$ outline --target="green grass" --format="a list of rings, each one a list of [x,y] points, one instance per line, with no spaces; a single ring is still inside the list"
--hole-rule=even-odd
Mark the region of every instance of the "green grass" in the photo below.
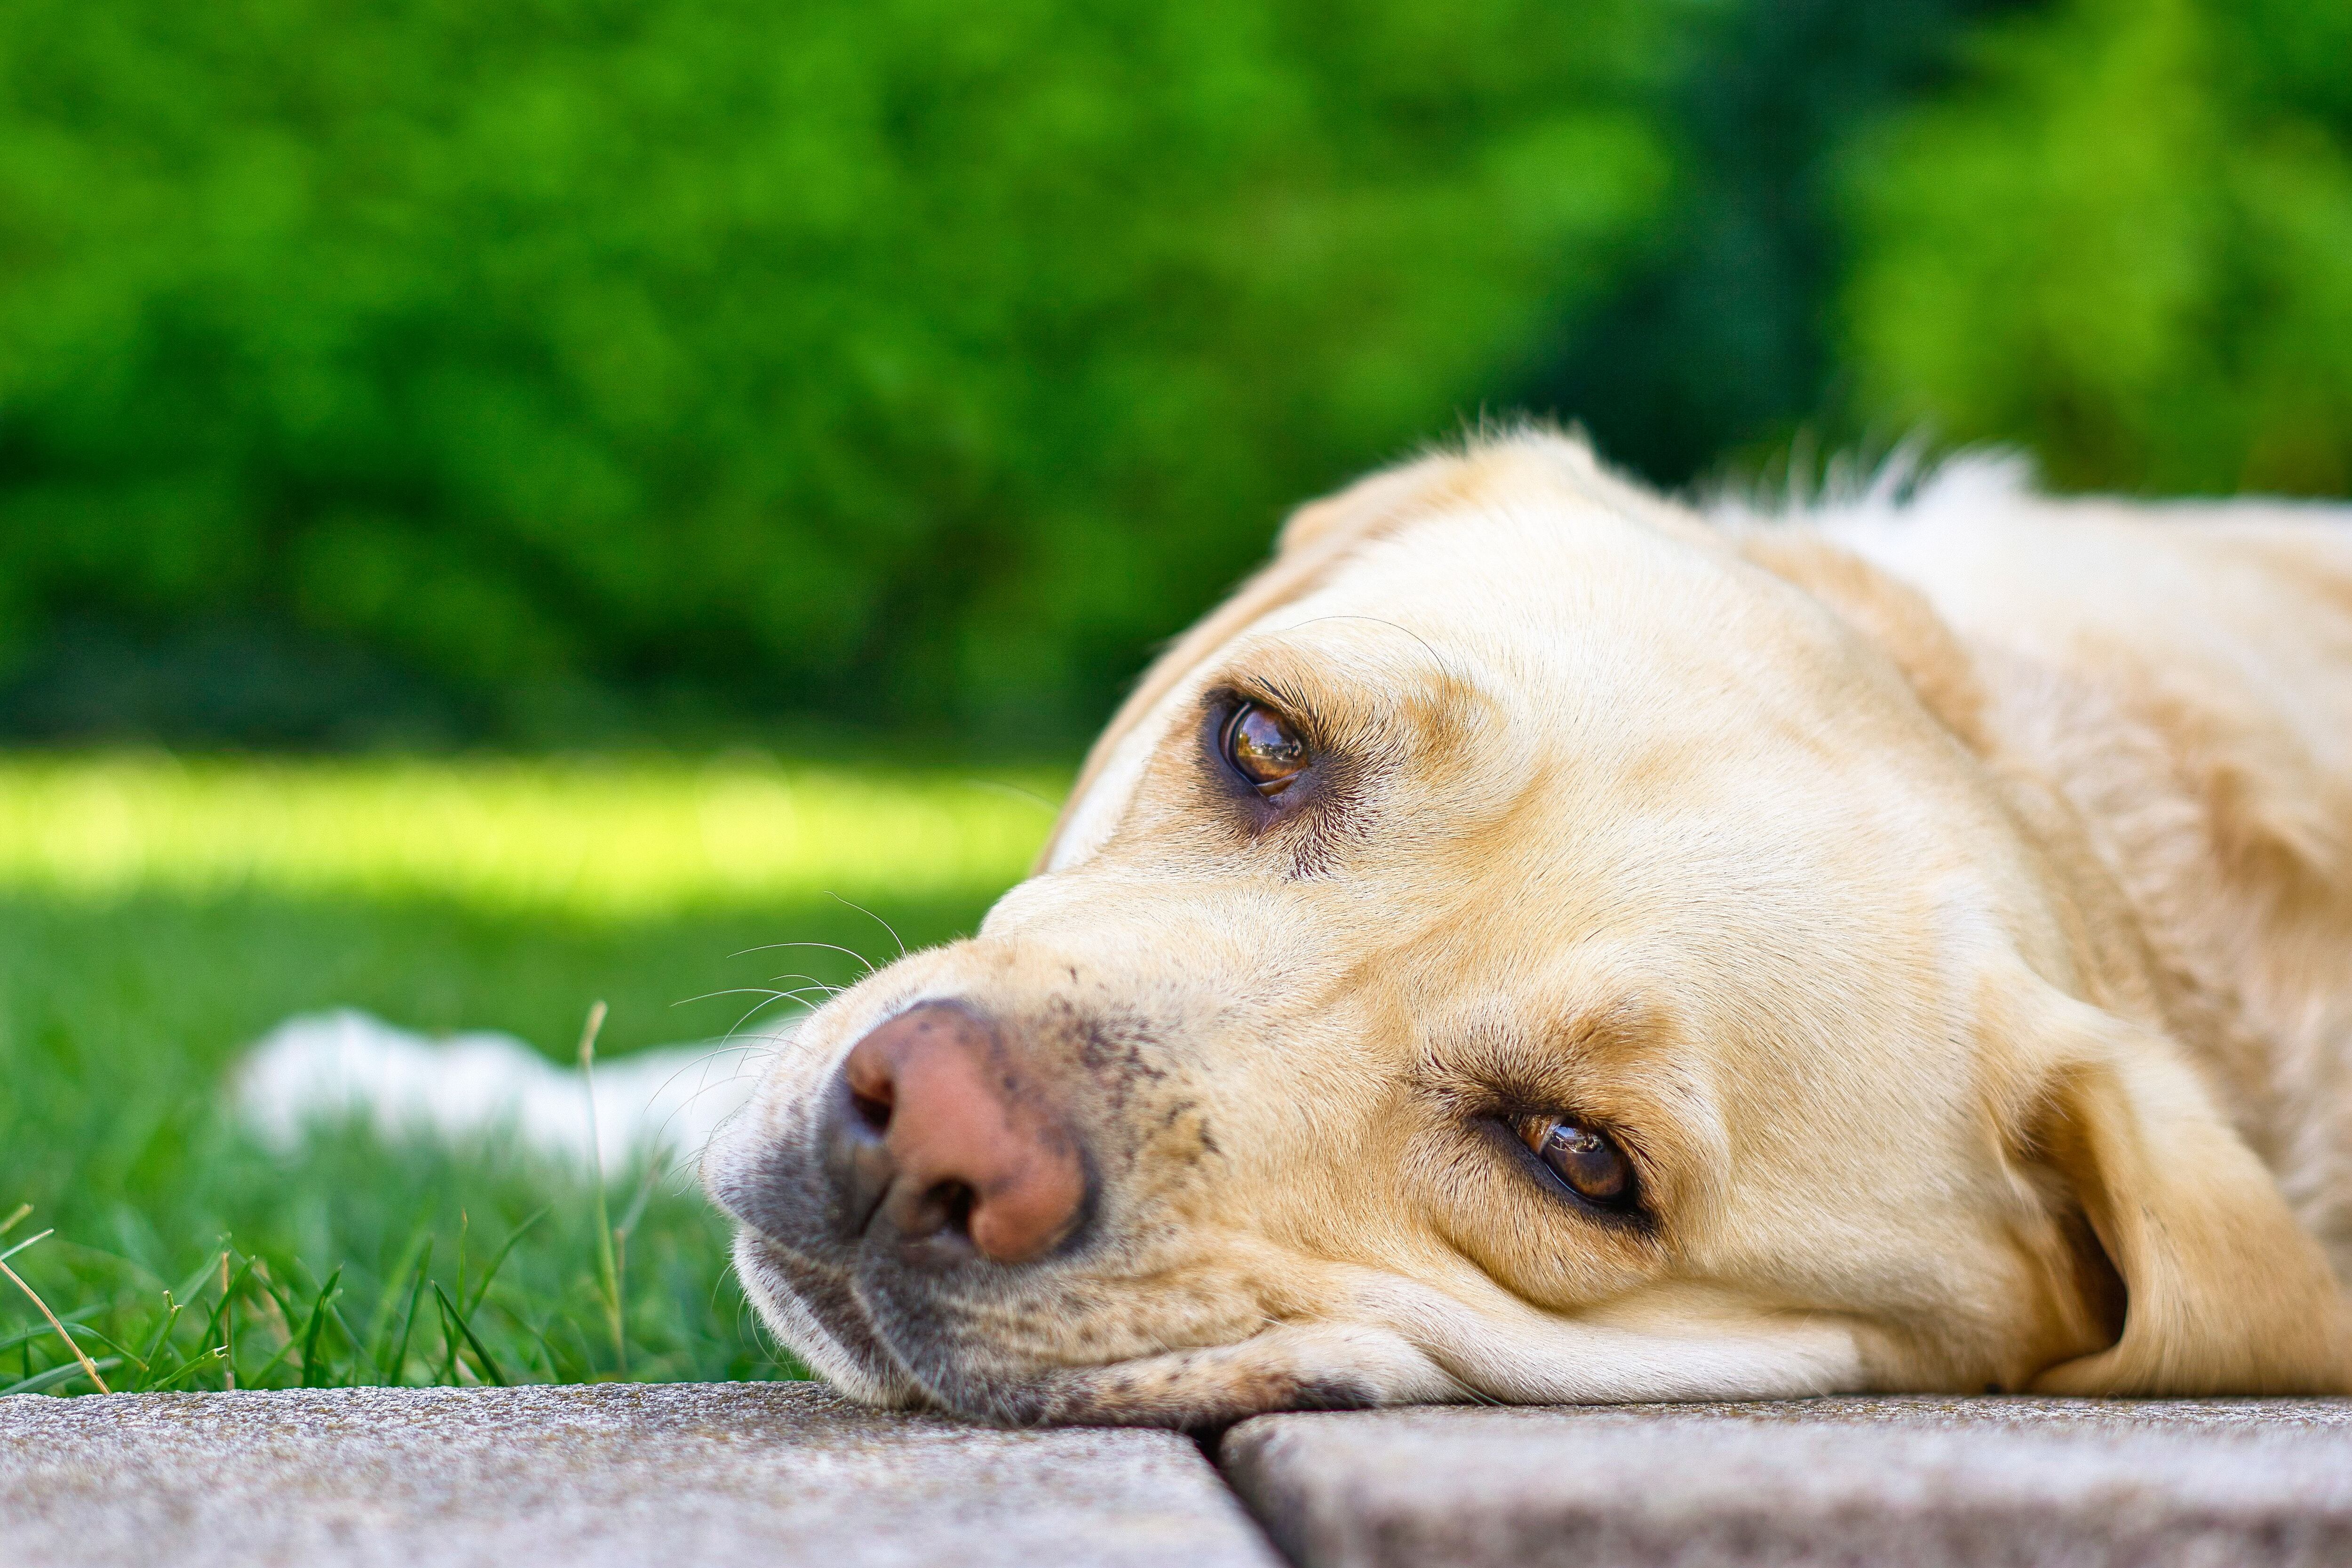
[[[715,763],[184,762],[156,755],[0,760],[0,1222],[32,1205],[0,1238],[0,1258],[50,1305],[111,1387],[753,1377],[798,1374],[763,1342],[724,1265],[725,1229],[688,1179],[667,1168],[607,1172],[604,1202],[588,1176],[492,1139],[473,1146],[387,1145],[358,1127],[315,1137],[292,1157],[273,1152],[240,1127],[225,1104],[224,1075],[244,1047],[290,1014],[349,1005],[423,1031],[503,1028],[568,1061],[592,1001],[608,1002],[600,1059],[645,1046],[722,1037],[779,990],[853,977],[859,962],[811,942],[880,958],[969,931],[1043,838],[1059,775]],[[90,1393],[89,1376],[17,1285],[0,1276],[0,1388]]]

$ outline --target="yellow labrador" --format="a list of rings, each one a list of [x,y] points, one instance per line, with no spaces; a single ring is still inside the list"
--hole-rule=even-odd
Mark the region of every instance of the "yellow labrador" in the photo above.
[[[1903,506],[1864,502],[1781,522],[1700,516],[1608,474],[1574,441],[1528,431],[1379,474],[1291,519],[1276,560],[1157,663],[1097,745],[1034,877],[1004,897],[976,938],[897,963],[817,1012],[706,1163],[709,1189],[740,1224],[739,1272],[782,1342],[848,1394],[1000,1420],[1207,1424],[1267,1409],[1444,1400],[1610,1401],[1903,1390],[2179,1394],[2335,1392],[2352,1387],[2342,1279],[2352,1272],[2352,529],[2338,512],[2252,503],[2153,508],[2045,500],[1964,463]]]

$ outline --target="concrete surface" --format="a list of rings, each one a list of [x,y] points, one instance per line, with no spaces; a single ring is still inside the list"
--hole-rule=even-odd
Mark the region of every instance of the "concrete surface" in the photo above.
[[[1013,1433],[864,1411],[808,1384],[761,1384],[317,1391],[0,1399],[0,1562],[10,1568],[243,1564],[361,1565],[1019,1565],[1125,1563],[1187,1568],[1271,1568],[1276,1560],[1192,1440],[1167,1433],[1072,1429]]]
[[[866,1411],[804,1384],[166,1394],[0,1400],[0,1568],[247,1564],[563,1565],[1053,1568],[1065,1563],[1276,1568],[1276,1556],[1191,1440],[1166,1433],[1085,1429],[1010,1432]],[[2352,1562],[2352,1401],[2116,1402],[1918,1398],[1571,1409],[1449,1408],[1260,1417],[1226,1434],[1219,1452],[1228,1479],[1302,1568],[1797,1564],[2263,1568]]]
[[[2230,1568],[2352,1563],[2352,1401],[2099,1402],[2026,1399],[1860,1398],[1744,1405],[1536,1409],[1449,1408],[1259,1417],[1232,1430],[1219,1450],[1227,1475],[1286,1551],[1307,1568],[1415,1564],[1540,1565],[1885,1564],[1906,1568],[1969,1564]]]

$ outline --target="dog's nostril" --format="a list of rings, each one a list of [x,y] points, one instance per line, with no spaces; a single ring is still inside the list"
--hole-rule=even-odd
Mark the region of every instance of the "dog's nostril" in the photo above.
[[[959,1005],[925,1003],[879,1026],[855,1045],[844,1059],[826,1110],[826,1166],[837,1202],[837,1224],[844,1239],[861,1238],[876,1222],[906,1244],[955,1238],[992,1263],[1019,1263],[1043,1256],[1066,1239],[1081,1220],[1088,1188],[1084,1155],[1066,1121],[1024,1075],[989,1022]],[[944,1261],[962,1249],[949,1247],[935,1261]]]
[[[933,1234],[950,1234],[969,1242],[971,1236],[971,1217],[979,1198],[975,1189],[963,1181],[949,1180],[935,1184],[925,1195],[924,1208],[928,1216],[935,1216],[938,1223]]]

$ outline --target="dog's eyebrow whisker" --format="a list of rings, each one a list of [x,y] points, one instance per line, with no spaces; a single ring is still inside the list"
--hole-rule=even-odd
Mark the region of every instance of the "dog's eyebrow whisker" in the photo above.
[[[871,910],[828,889],[827,896],[847,907],[867,916],[880,925],[896,944],[899,958],[906,958],[908,951],[905,942],[894,927],[887,920]],[[869,973],[874,973],[870,962],[866,967]]]
[[[1456,672],[1426,639],[1401,624],[1383,617],[1361,614],[1332,613],[1297,623],[1290,630],[1331,620],[1348,620],[1363,621],[1386,626],[1411,637],[1421,646],[1442,672],[1453,677]]]

